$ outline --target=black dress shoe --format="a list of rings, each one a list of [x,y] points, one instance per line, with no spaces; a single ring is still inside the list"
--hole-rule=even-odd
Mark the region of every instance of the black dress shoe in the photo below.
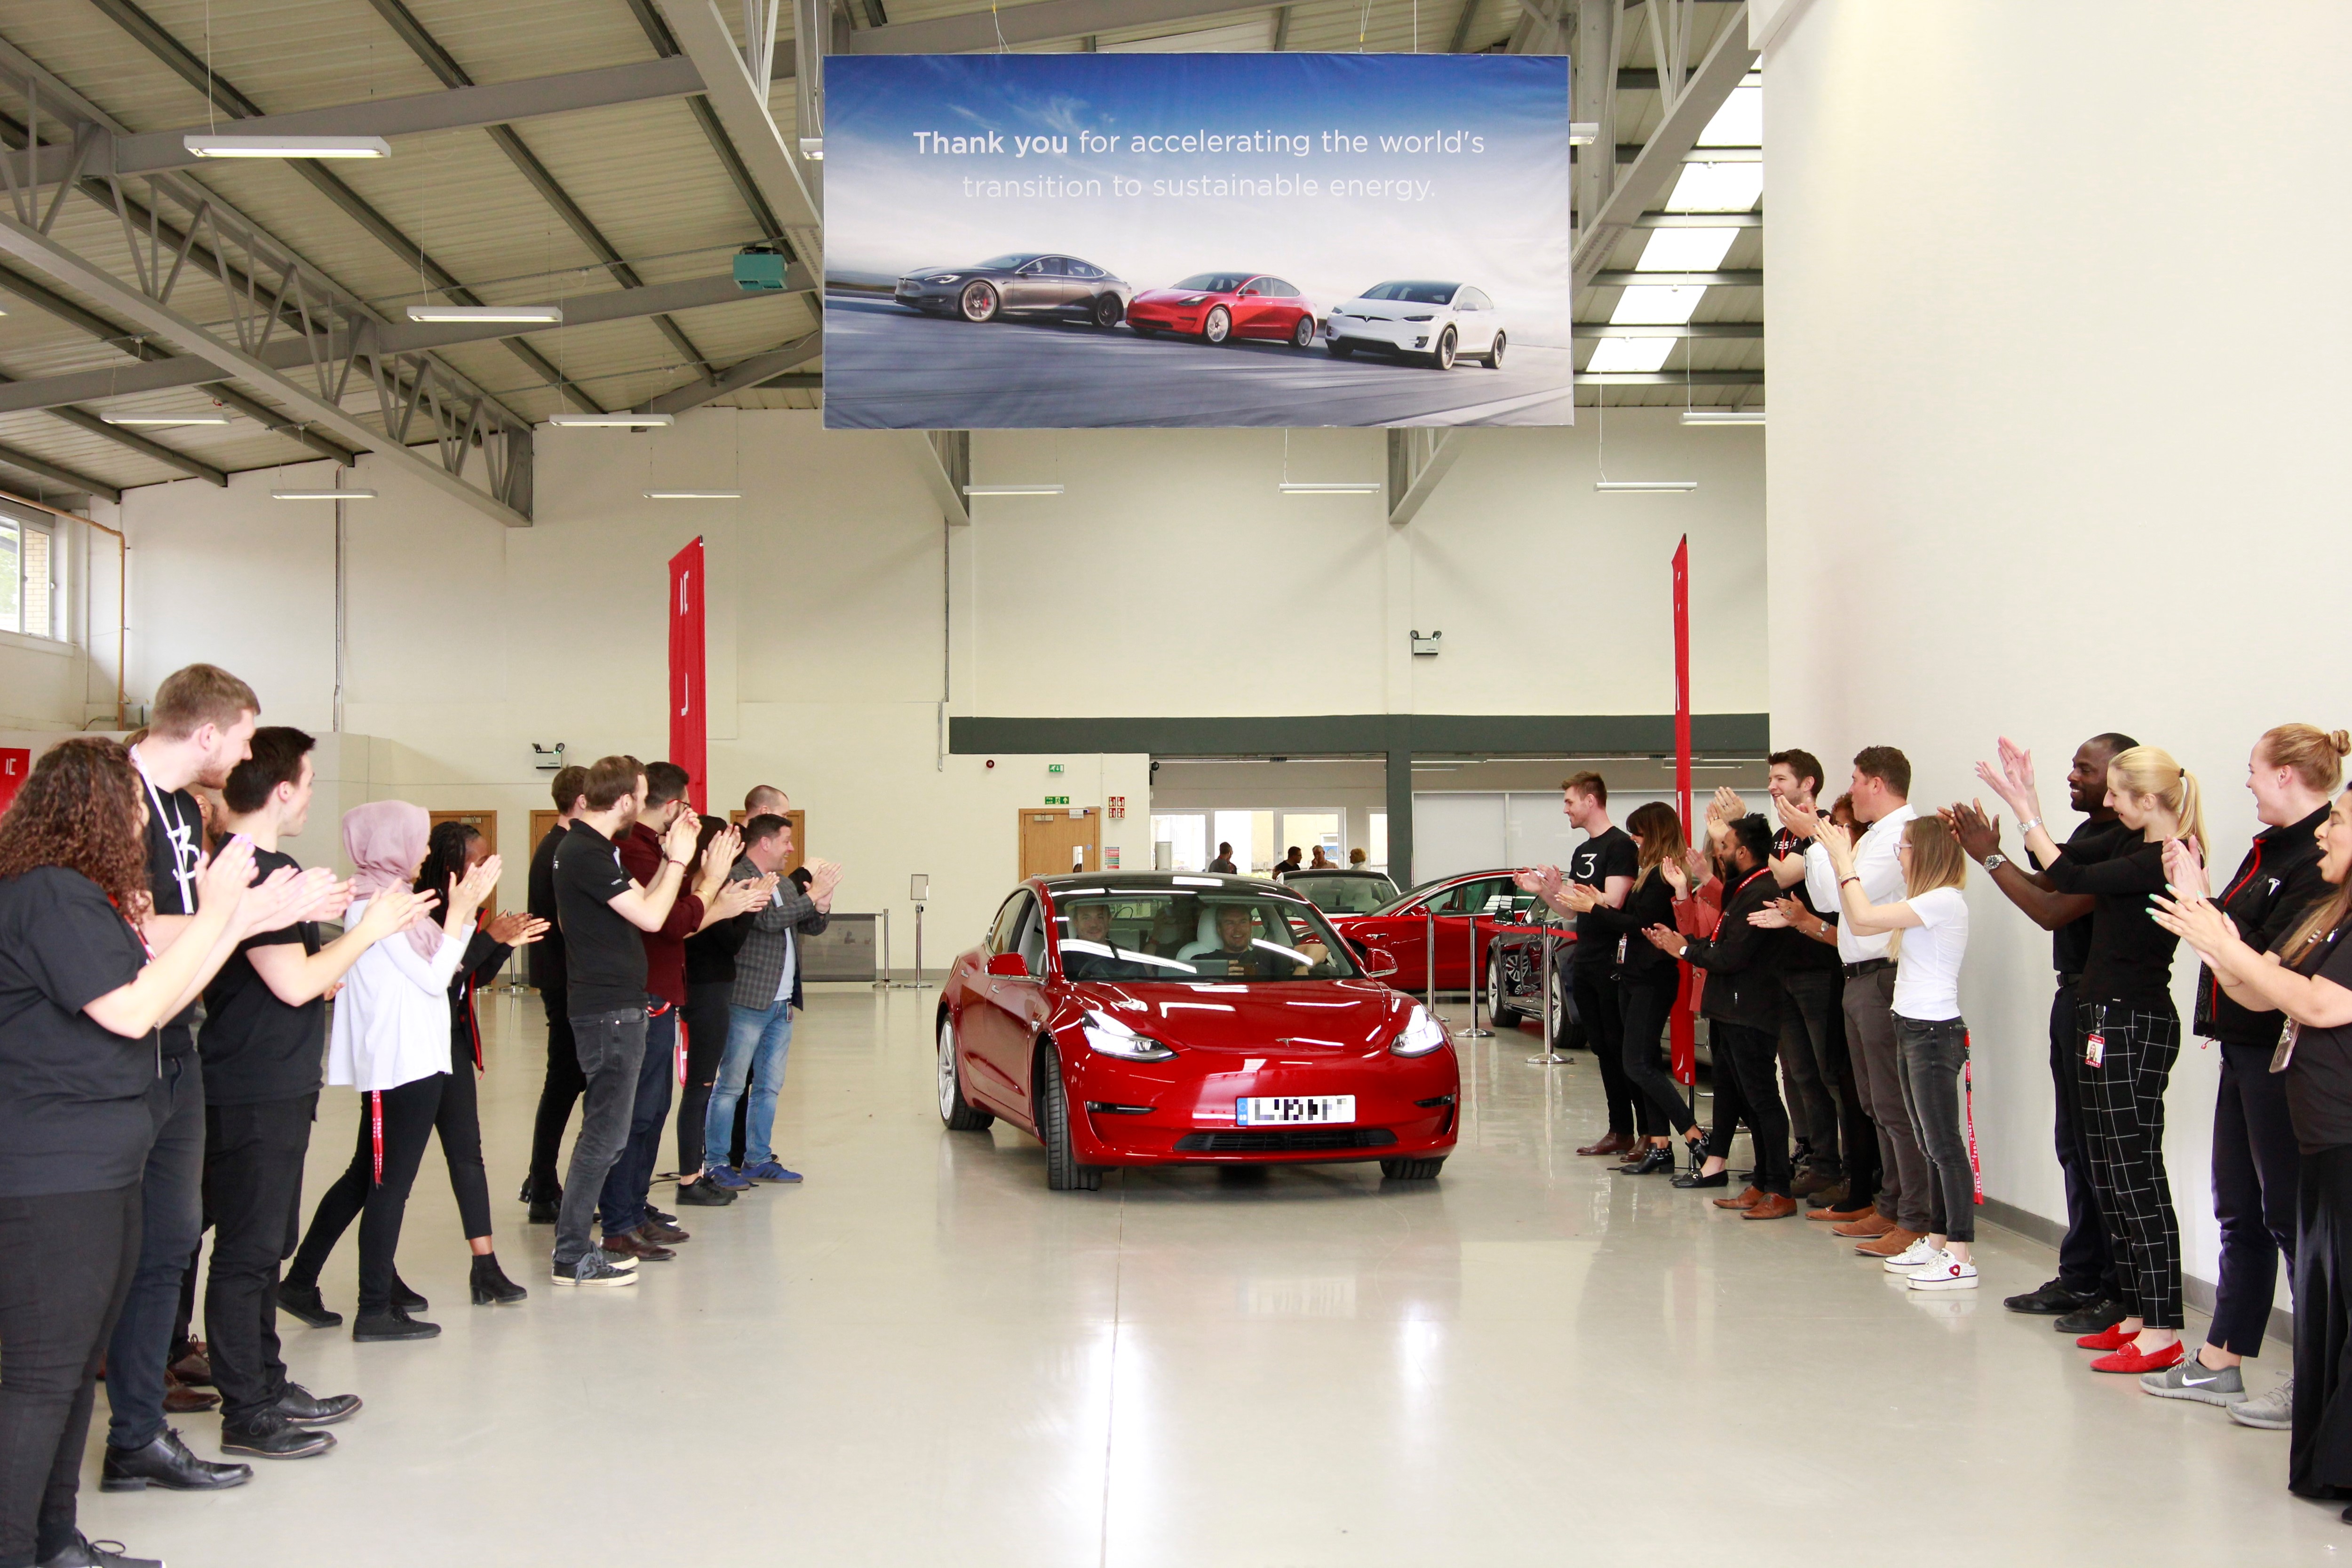
[[[340,1423],[359,1411],[363,1404],[360,1396],[347,1394],[321,1397],[314,1395],[299,1385],[288,1383],[273,1408],[275,1413],[299,1426],[324,1426]]]
[[[659,1226],[675,1226],[677,1219],[675,1215],[662,1211],[648,1203],[646,1206],[646,1213],[648,1218]]]
[[[1670,1148],[1654,1144],[1645,1144],[1642,1154],[1637,1159],[1615,1168],[1618,1173],[1632,1175],[1643,1175],[1663,1172],[1672,1173],[1676,1163]]]
[[[252,1478],[250,1467],[241,1464],[221,1464],[202,1460],[192,1453],[174,1428],[165,1427],[148,1444],[133,1450],[106,1447],[100,1482],[101,1491],[142,1490],[152,1485],[172,1490],[219,1489],[242,1485]]]
[[[39,1563],[37,1568],[165,1568],[163,1560],[131,1557],[121,1542],[113,1541],[93,1542],[77,1533],[75,1542]]]
[[[221,1436],[222,1450],[268,1459],[298,1459],[322,1455],[335,1447],[335,1438],[330,1434],[297,1426],[274,1409],[265,1411],[250,1422],[223,1422]]]
[[[391,1305],[396,1311],[411,1313],[429,1309],[428,1300],[410,1287],[395,1273],[393,1279],[389,1293]]]
[[[379,1342],[428,1339],[438,1335],[441,1331],[439,1325],[413,1318],[395,1305],[388,1311],[379,1314],[363,1313],[354,1321],[352,1336],[355,1342]]]
[[[1713,1175],[1702,1175],[1695,1172],[1686,1171],[1673,1176],[1671,1185],[1679,1189],[1716,1188],[1728,1186],[1731,1173],[1727,1170],[1718,1172]]]
[[[313,1328],[339,1326],[344,1321],[342,1315],[327,1308],[317,1286],[299,1287],[281,1282],[277,1292],[278,1309]]]
[[[2053,1279],[2032,1292],[2007,1297],[2002,1304],[2010,1310],[2031,1315],[2060,1315],[2076,1310],[2090,1304],[2093,1298],[2063,1285],[2063,1281]]]
[[[737,1201],[737,1195],[708,1179],[680,1185],[677,1199],[683,1206],[724,1206]]]
[[[2127,1315],[2121,1302],[2107,1299],[2097,1299],[2055,1319],[2053,1326],[2057,1332],[2078,1335],[2094,1334],[2113,1327]]]
[[[635,1233],[640,1238],[658,1246],[671,1247],[690,1239],[690,1234],[670,1222],[675,1216],[666,1219],[649,1208],[646,1223],[637,1228]]]
[[[552,1225],[557,1223],[560,1216],[560,1198],[551,1199],[533,1199],[529,1203],[528,1222],[536,1225]]]

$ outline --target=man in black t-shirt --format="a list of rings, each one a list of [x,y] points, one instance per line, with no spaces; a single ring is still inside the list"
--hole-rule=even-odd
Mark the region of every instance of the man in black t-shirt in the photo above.
[[[578,1062],[586,1085],[584,1108],[558,1214],[551,1277],[557,1285],[622,1286],[635,1284],[636,1260],[610,1258],[589,1235],[601,1192],[628,1137],[647,1035],[647,959],[641,933],[661,930],[683,884],[683,869],[695,849],[698,823],[693,812],[679,813],[661,840],[662,863],[650,885],[640,887],[624,870],[614,841],[633,823],[645,786],[641,767],[630,756],[604,757],[589,769],[583,787],[583,809],[555,851],[552,882],[557,916],[565,945],[567,1001]]]
[[[2075,989],[2089,951],[2094,901],[2090,895],[2059,893],[2040,868],[2030,871],[2001,853],[1998,822],[1977,805],[1955,805],[1947,815],[1965,852],[1986,868],[2003,894],[2052,935],[2057,983],[2049,1026],[2050,1064],[2055,1092],[2054,1143],[2063,1182],[2069,1223],[2059,1253],[2059,1275],[2034,1291],[2004,1300],[2009,1310],[2037,1315],[2058,1315],[2058,1330],[2077,1334],[2096,1333],[2122,1320],[2120,1277],[2092,1186],[2088,1132],[2074,1062]],[[2110,731],[2083,742],[2074,752],[2067,779],[2071,805],[2087,817],[2064,845],[2070,858],[2104,858],[2125,830],[2105,803],[2108,763],[2137,742]]]
[[[1813,934],[1834,925],[1837,910],[1820,910],[1806,888],[1805,843],[1785,824],[1773,834],[1770,862],[1783,928],[1766,959],[1781,989],[1777,1047],[1788,1083],[1791,1121],[1801,1156],[1792,1193],[1816,1208],[1847,1208],[1848,1193],[1856,1186],[1866,1195],[1876,1185],[1876,1136],[1858,1094],[1842,1026],[1842,969],[1832,928],[1827,942]],[[1768,756],[1768,792],[1781,806],[1824,818],[1816,800],[1824,773],[1819,759],[1802,749],[1787,749]]]
[[[535,849],[528,874],[528,912],[548,922],[544,936],[529,949],[530,982],[541,995],[548,1026],[547,1067],[535,1121],[529,1173],[520,1197],[528,1205],[530,1224],[554,1224],[562,1190],[555,1165],[562,1136],[574,1103],[585,1089],[569,1022],[565,953],[554,894],[555,854],[582,807],[586,768],[569,764],[557,772],[551,785],[558,819]]]
[[[1576,1012],[1601,1069],[1609,1118],[1609,1131],[1600,1140],[1577,1151],[1580,1154],[1608,1155],[1628,1151],[1651,1135],[1666,1133],[1658,1111],[1636,1088],[1625,1069],[1619,993],[1614,978],[1617,940],[1588,927],[1584,917],[1557,900],[1553,890],[1561,880],[1596,889],[1606,905],[1621,909],[1639,870],[1639,851],[1631,837],[1612,825],[1606,808],[1607,786],[1599,773],[1581,771],[1563,782],[1563,809],[1572,826],[1588,835],[1572,851],[1567,868],[1538,868],[1533,875],[1514,879],[1523,889],[1536,893],[1559,913],[1575,916],[1579,936],[1570,952],[1570,979]]]
[[[269,1458],[299,1458],[332,1448],[333,1437],[315,1428],[343,1420],[360,1407],[357,1395],[315,1396],[288,1379],[276,1331],[280,1265],[296,1242],[303,1170],[321,1080],[328,994],[366,948],[412,924],[426,906],[418,896],[395,889],[372,901],[359,924],[323,947],[316,920],[307,920],[247,939],[204,992],[206,1016],[199,1044],[205,1081],[203,1196],[215,1235],[204,1298],[212,1375],[223,1400],[222,1445],[226,1451]],[[248,757],[231,772],[222,790],[226,813],[222,835],[243,834],[253,842],[257,877],[298,864],[278,847],[282,837],[303,832],[313,792],[312,737],[296,729],[271,726],[255,731]]]

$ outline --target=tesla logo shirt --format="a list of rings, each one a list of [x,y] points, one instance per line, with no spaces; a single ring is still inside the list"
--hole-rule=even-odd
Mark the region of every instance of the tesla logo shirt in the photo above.
[[[1639,851],[1633,838],[1620,828],[1612,826],[1603,833],[1589,838],[1572,852],[1567,879],[1580,885],[1602,889],[1611,877],[1634,878],[1639,869]],[[1579,939],[1573,949],[1575,962],[1602,963],[1612,960],[1615,944],[1595,928],[1588,929],[1588,916],[1578,916]]]

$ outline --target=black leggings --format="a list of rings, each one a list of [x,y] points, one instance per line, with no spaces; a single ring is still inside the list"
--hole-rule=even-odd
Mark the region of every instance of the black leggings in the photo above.
[[[351,1165],[322,1195],[286,1277],[288,1285],[314,1289],[328,1257],[354,1217],[360,1221],[359,1312],[374,1316],[388,1311],[395,1257],[406,1203],[427,1143],[438,1125],[467,1237],[488,1236],[490,1228],[486,1183],[481,1178],[478,1127],[469,1062],[461,1075],[436,1074],[379,1092],[362,1094],[356,1151]],[[471,1146],[473,1182],[466,1181],[460,1152]],[[377,1175],[379,1119],[381,1122],[381,1177]],[[457,1076],[466,1080],[460,1088],[450,1088]]]
[[[137,1266],[142,1242],[142,1185],[137,1181],[113,1190],[0,1199],[0,1561],[32,1563],[56,1556],[75,1542],[78,1490],[99,1368]]]
[[[730,1019],[731,980],[690,984],[682,1021],[686,1031],[686,1077],[679,1099],[677,1122],[677,1170],[687,1177],[702,1171],[705,1161],[705,1120],[716,1077],[724,1054]]]
[[[1624,1039],[1620,1011],[1618,985],[1605,963],[1598,962],[1570,964],[1573,995],[1588,1042],[1601,1070],[1611,1132],[1624,1137],[1638,1132],[1644,1137],[1664,1131],[1657,1124],[1657,1111],[1647,1096],[1640,1092],[1626,1072]]]
[[[1696,1119],[1690,1104],[1660,1059],[1659,1041],[1678,994],[1680,965],[1670,963],[1642,973],[1621,975],[1618,983],[1625,1075],[1665,1124],[1662,1131],[1671,1134],[1694,1126]]]
[[[580,1067],[569,1015],[566,986],[558,984],[540,988],[548,1020],[548,1044],[546,1075],[536,1115],[529,1175],[530,1188],[537,1195],[551,1199],[560,1187],[558,1158],[569,1118],[587,1087]]]
[[[467,1239],[488,1237],[493,1231],[478,1115],[478,1076],[474,1065],[463,1051],[455,1057],[456,1068],[444,1083],[435,1123]]]

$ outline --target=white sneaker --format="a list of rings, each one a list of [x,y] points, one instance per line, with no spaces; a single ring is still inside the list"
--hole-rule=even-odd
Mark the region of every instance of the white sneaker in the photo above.
[[[1942,1250],[1932,1246],[1923,1236],[1900,1253],[1885,1258],[1884,1264],[1885,1270],[1892,1273],[1906,1273],[1928,1264],[1944,1256]]]
[[[1908,1276],[1908,1289],[1915,1290],[1948,1290],[1976,1289],[1979,1285],[1979,1274],[1972,1263],[1962,1262],[1947,1252],[1939,1252],[1935,1260],[1910,1272]]]

